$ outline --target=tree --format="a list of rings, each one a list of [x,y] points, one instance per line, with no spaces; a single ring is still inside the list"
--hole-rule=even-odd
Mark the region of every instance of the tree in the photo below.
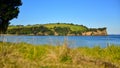
[[[55,32],[56,32],[60,35],[66,35],[71,31],[69,27],[54,27]]]
[[[19,13],[19,6],[23,5],[22,4],[21,0],[0,0],[0,21],[1,19],[0,24],[0,34],[3,33],[5,33],[7,29],[7,28],[10,23],[9,21],[13,19],[13,18],[17,18],[17,17]]]

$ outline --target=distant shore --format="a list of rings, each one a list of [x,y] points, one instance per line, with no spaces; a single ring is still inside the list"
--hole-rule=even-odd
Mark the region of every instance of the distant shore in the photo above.
[[[107,29],[106,27],[100,28],[89,28],[83,25],[79,25],[75,24],[77,25],[70,23],[54,23],[50,24],[43,24],[29,25],[23,26],[25,25],[13,25],[9,26],[7,31],[6,34],[10,34],[25,35],[31,35],[46,36],[52,35],[55,36],[102,36],[107,35],[107,33],[106,29]]]
[[[0,36],[64,36],[64,35],[34,35],[30,34],[30,35],[29,34],[25,35],[27,34],[19,34],[21,35],[15,34],[0,34]],[[109,36],[109,34],[108,35],[65,35],[66,36]],[[110,34],[111,35],[120,35],[120,34]]]

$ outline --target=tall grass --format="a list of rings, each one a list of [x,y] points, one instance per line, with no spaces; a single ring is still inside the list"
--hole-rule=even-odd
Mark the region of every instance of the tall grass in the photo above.
[[[62,44],[64,45],[59,46],[41,45],[35,45],[24,43],[9,43],[1,42],[0,45],[0,68],[115,68],[120,67],[120,47],[119,45],[115,45],[107,46],[106,48],[102,48],[99,46],[91,47],[93,48],[87,47],[69,48],[67,45],[67,43]]]

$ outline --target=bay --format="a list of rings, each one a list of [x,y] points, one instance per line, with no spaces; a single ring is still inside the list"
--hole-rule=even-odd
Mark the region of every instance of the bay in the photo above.
[[[13,42],[17,43],[22,42],[33,44],[39,45],[40,44],[55,45],[53,46],[59,45],[63,45],[65,44],[69,46],[70,47],[76,47],[83,46],[87,46],[91,47],[96,46],[98,45],[102,47],[106,47],[106,46],[114,44],[115,45],[120,45],[120,35],[115,35],[101,36],[28,36],[24,35],[20,36],[16,35],[3,35],[5,36],[0,36],[0,41],[9,42]]]

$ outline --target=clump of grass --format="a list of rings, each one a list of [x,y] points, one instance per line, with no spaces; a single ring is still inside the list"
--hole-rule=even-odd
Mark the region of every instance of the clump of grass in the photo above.
[[[102,48],[99,46],[91,47],[93,48],[87,47],[69,48],[66,42],[62,46],[58,46],[42,45],[35,45],[24,43],[9,43],[1,42],[0,45],[0,68],[66,68],[70,67],[75,68],[107,68],[115,68],[120,67],[120,46],[115,45],[107,46],[106,48]]]
[[[120,64],[120,46],[118,45],[111,45],[104,48],[99,47],[101,46],[94,46],[93,48],[85,47],[87,48],[81,47],[83,48],[79,47],[81,48],[76,48],[79,50],[80,54],[91,57],[92,58],[97,61],[102,62],[102,61],[105,62],[109,62],[117,65],[118,67]]]

